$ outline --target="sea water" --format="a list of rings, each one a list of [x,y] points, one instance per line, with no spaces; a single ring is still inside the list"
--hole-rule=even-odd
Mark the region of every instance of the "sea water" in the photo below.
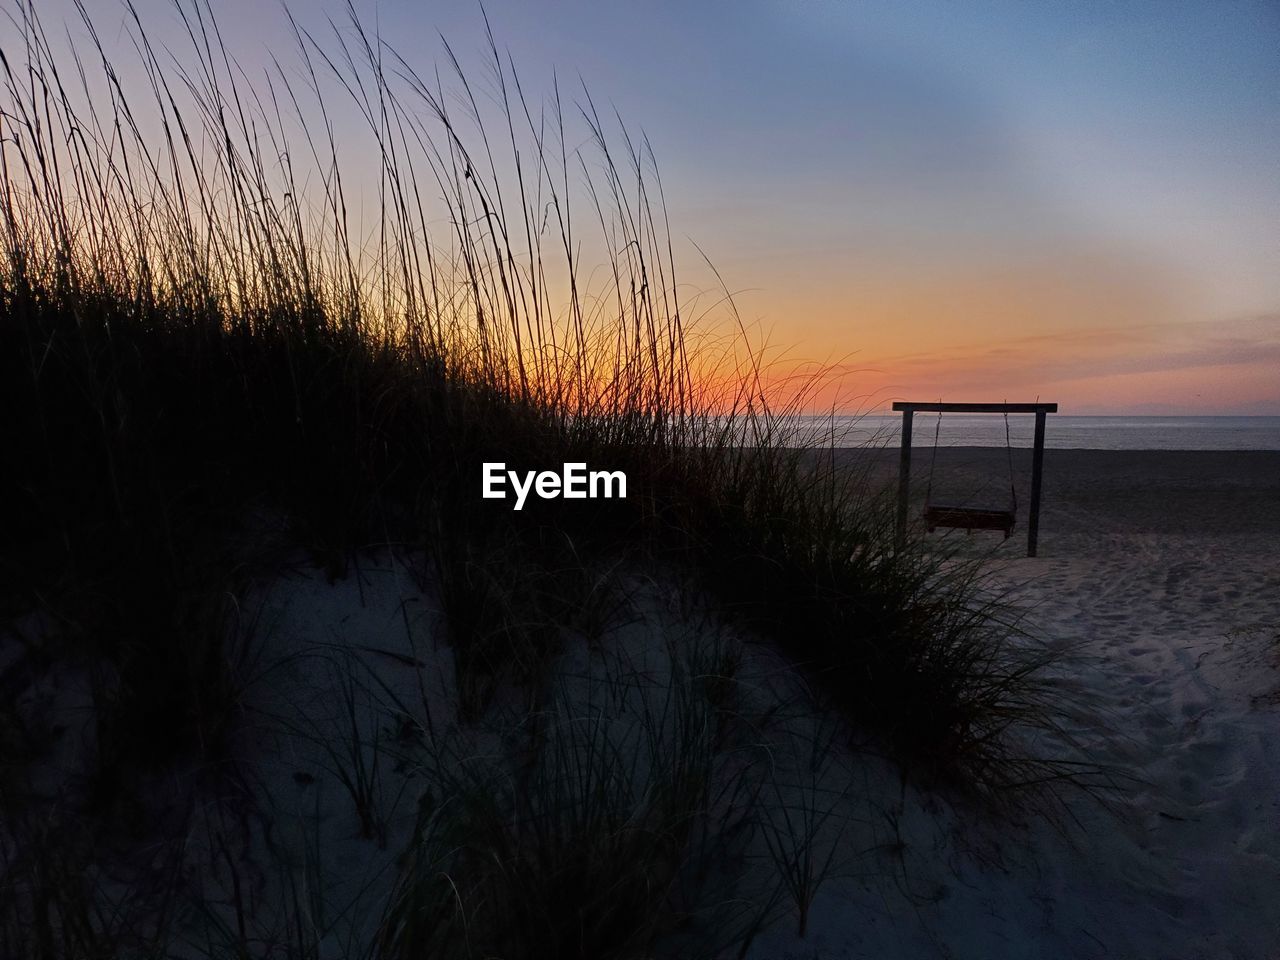
[[[1280,450],[1280,416],[1203,416],[1181,417],[1141,416],[1077,416],[1049,414],[1046,420],[1045,444],[1047,448],[1117,450]],[[913,447],[932,446],[936,438],[940,446],[1003,446],[1006,441],[1006,419],[1000,414],[941,414],[917,411],[913,421]],[[901,414],[799,418],[794,427],[797,441],[829,444],[834,436],[836,446],[853,447],[868,444],[900,445]],[[1009,440],[1014,447],[1032,447],[1035,415],[1011,414],[1008,419]]]

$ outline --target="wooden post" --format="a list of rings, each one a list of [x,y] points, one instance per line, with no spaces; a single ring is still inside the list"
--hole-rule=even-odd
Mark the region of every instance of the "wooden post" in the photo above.
[[[1031,499],[1029,511],[1027,557],[1037,557],[1037,546],[1045,431],[1046,412],[1042,409],[1036,411],[1031,487]]]
[[[906,408],[903,412],[899,474],[899,495],[897,522],[897,542],[899,547],[905,545],[908,511],[910,472],[912,440],[913,410]]]

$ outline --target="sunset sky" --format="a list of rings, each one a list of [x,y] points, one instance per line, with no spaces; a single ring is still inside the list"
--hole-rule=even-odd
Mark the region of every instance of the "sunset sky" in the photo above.
[[[838,2],[834,0],[627,3],[601,0],[532,3],[490,0],[486,7],[500,45],[509,48],[529,89],[549,92],[553,70],[568,87],[581,76],[599,103],[615,105],[628,125],[649,135],[663,176],[673,230],[691,289],[713,284],[690,241],[705,250],[734,294],[741,314],[786,363],[805,359],[841,365],[843,402],[878,406],[892,399],[1055,400],[1065,413],[1280,413],[1280,5],[1270,2]],[[442,32],[465,60],[484,48],[483,21],[475,0],[355,0],[357,8],[409,60],[430,70]],[[278,4],[215,0],[228,41],[247,70],[291,48]],[[290,6],[301,21],[323,29],[325,14],[344,17],[340,3],[297,1]],[[175,22],[166,0],[139,0],[149,26]],[[122,22],[112,0],[93,0],[99,23]]]

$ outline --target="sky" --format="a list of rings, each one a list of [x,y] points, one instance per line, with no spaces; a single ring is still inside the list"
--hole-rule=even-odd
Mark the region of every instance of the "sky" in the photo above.
[[[780,369],[812,360],[834,372],[816,402],[866,410],[899,399],[1058,401],[1064,414],[1280,414],[1280,3],[1099,0],[1072,2],[769,0],[666,2],[488,0],[483,9],[535,96],[577,77],[653,144],[684,281],[692,290],[715,286],[697,251],[705,251],[734,297],[737,310]],[[465,62],[484,50],[482,9],[474,0],[351,0],[407,60],[430,72],[443,34]],[[213,0],[230,46],[248,68],[291,47],[280,6],[267,0]],[[344,17],[342,3],[298,0],[289,6],[300,22],[322,28],[327,16]],[[145,20],[162,28],[174,18],[166,0],[138,0]],[[115,0],[91,0],[99,24],[121,21]]]

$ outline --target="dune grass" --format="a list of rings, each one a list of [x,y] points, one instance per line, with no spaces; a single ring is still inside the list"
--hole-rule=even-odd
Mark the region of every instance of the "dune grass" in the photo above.
[[[613,708],[603,706],[604,695],[573,684],[571,696],[559,691],[535,720],[539,732],[513,765],[507,758],[462,754],[444,747],[431,756],[414,842],[384,923],[384,952],[392,957],[627,957],[647,955],[656,939],[716,903],[705,880],[737,824],[749,816],[748,781],[732,772],[728,758],[705,733],[711,709],[685,671],[679,670],[659,689],[633,678],[612,686]]]
[[[272,549],[298,543],[336,579],[367,544],[397,543],[421,550],[439,590],[465,715],[478,719],[503,683],[528,689],[530,711],[547,710],[547,676],[569,630],[596,636],[626,607],[613,573],[622,565],[678,572],[713,596],[724,618],[778,643],[857,730],[877,738],[912,771],[997,797],[1056,776],[1054,766],[1021,750],[1011,732],[1053,722],[1039,663],[1005,605],[987,595],[975,564],[893,538],[892,515],[865,477],[796,446],[790,420],[809,394],[792,389],[779,409],[767,366],[729,304],[716,313],[681,295],[661,183],[648,144],[600,113],[588,93],[533,99],[491,35],[486,82],[476,85],[445,46],[442,72],[423,73],[356,20],[322,39],[296,26],[297,62],[252,84],[223,48],[209,4],[180,4],[190,44],[180,65],[154,44],[134,13],[138,66],[131,84],[115,70],[87,12],[78,28],[90,42],[67,50],[26,2],[9,5],[0,94],[0,406],[5,412],[0,458],[0,612],[45,616],[54,655],[97,663],[96,740],[109,808],[135,772],[185,757],[219,760],[241,699],[237,600]],[[474,831],[490,848],[447,845],[447,856],[488,866],[467,881],[480,902],[515,924],[496,949],[527,936],[569,937],[545,925],[527,869],[550,856],[562,881],[589,893],[612,864],[636,863],[613,878],[598,912],[574,919],[580,950],[607,939],[620,949],[652,941],[695,811],[707,798],[658,793],[641,801],[602,729],[569,725],[588,741],[564,754],[555,735],[532,770],[534,801],[566,786],[570,761],[599,805],[528,810],[518,837],[490,806],[517,801],[462,764],[448,830]],[[480,498],[480,464],[495,459],[522,471],[578,461],[628,473],[626,501],[531,501],[522,512]],[[410,871],[382,942],[405,956],[463,895]],[[827,862],[787,845],[775,819],[773,846],[804,920]],[[698,681],[721,703],[733,698],[731,659],[720,658]],[[363,767],[351,777],[352,796],[369,808],[374,785]],[[336,97],[365,125],[338,133]],[[370,220],[352,212],[371,193],[378,202]]]

